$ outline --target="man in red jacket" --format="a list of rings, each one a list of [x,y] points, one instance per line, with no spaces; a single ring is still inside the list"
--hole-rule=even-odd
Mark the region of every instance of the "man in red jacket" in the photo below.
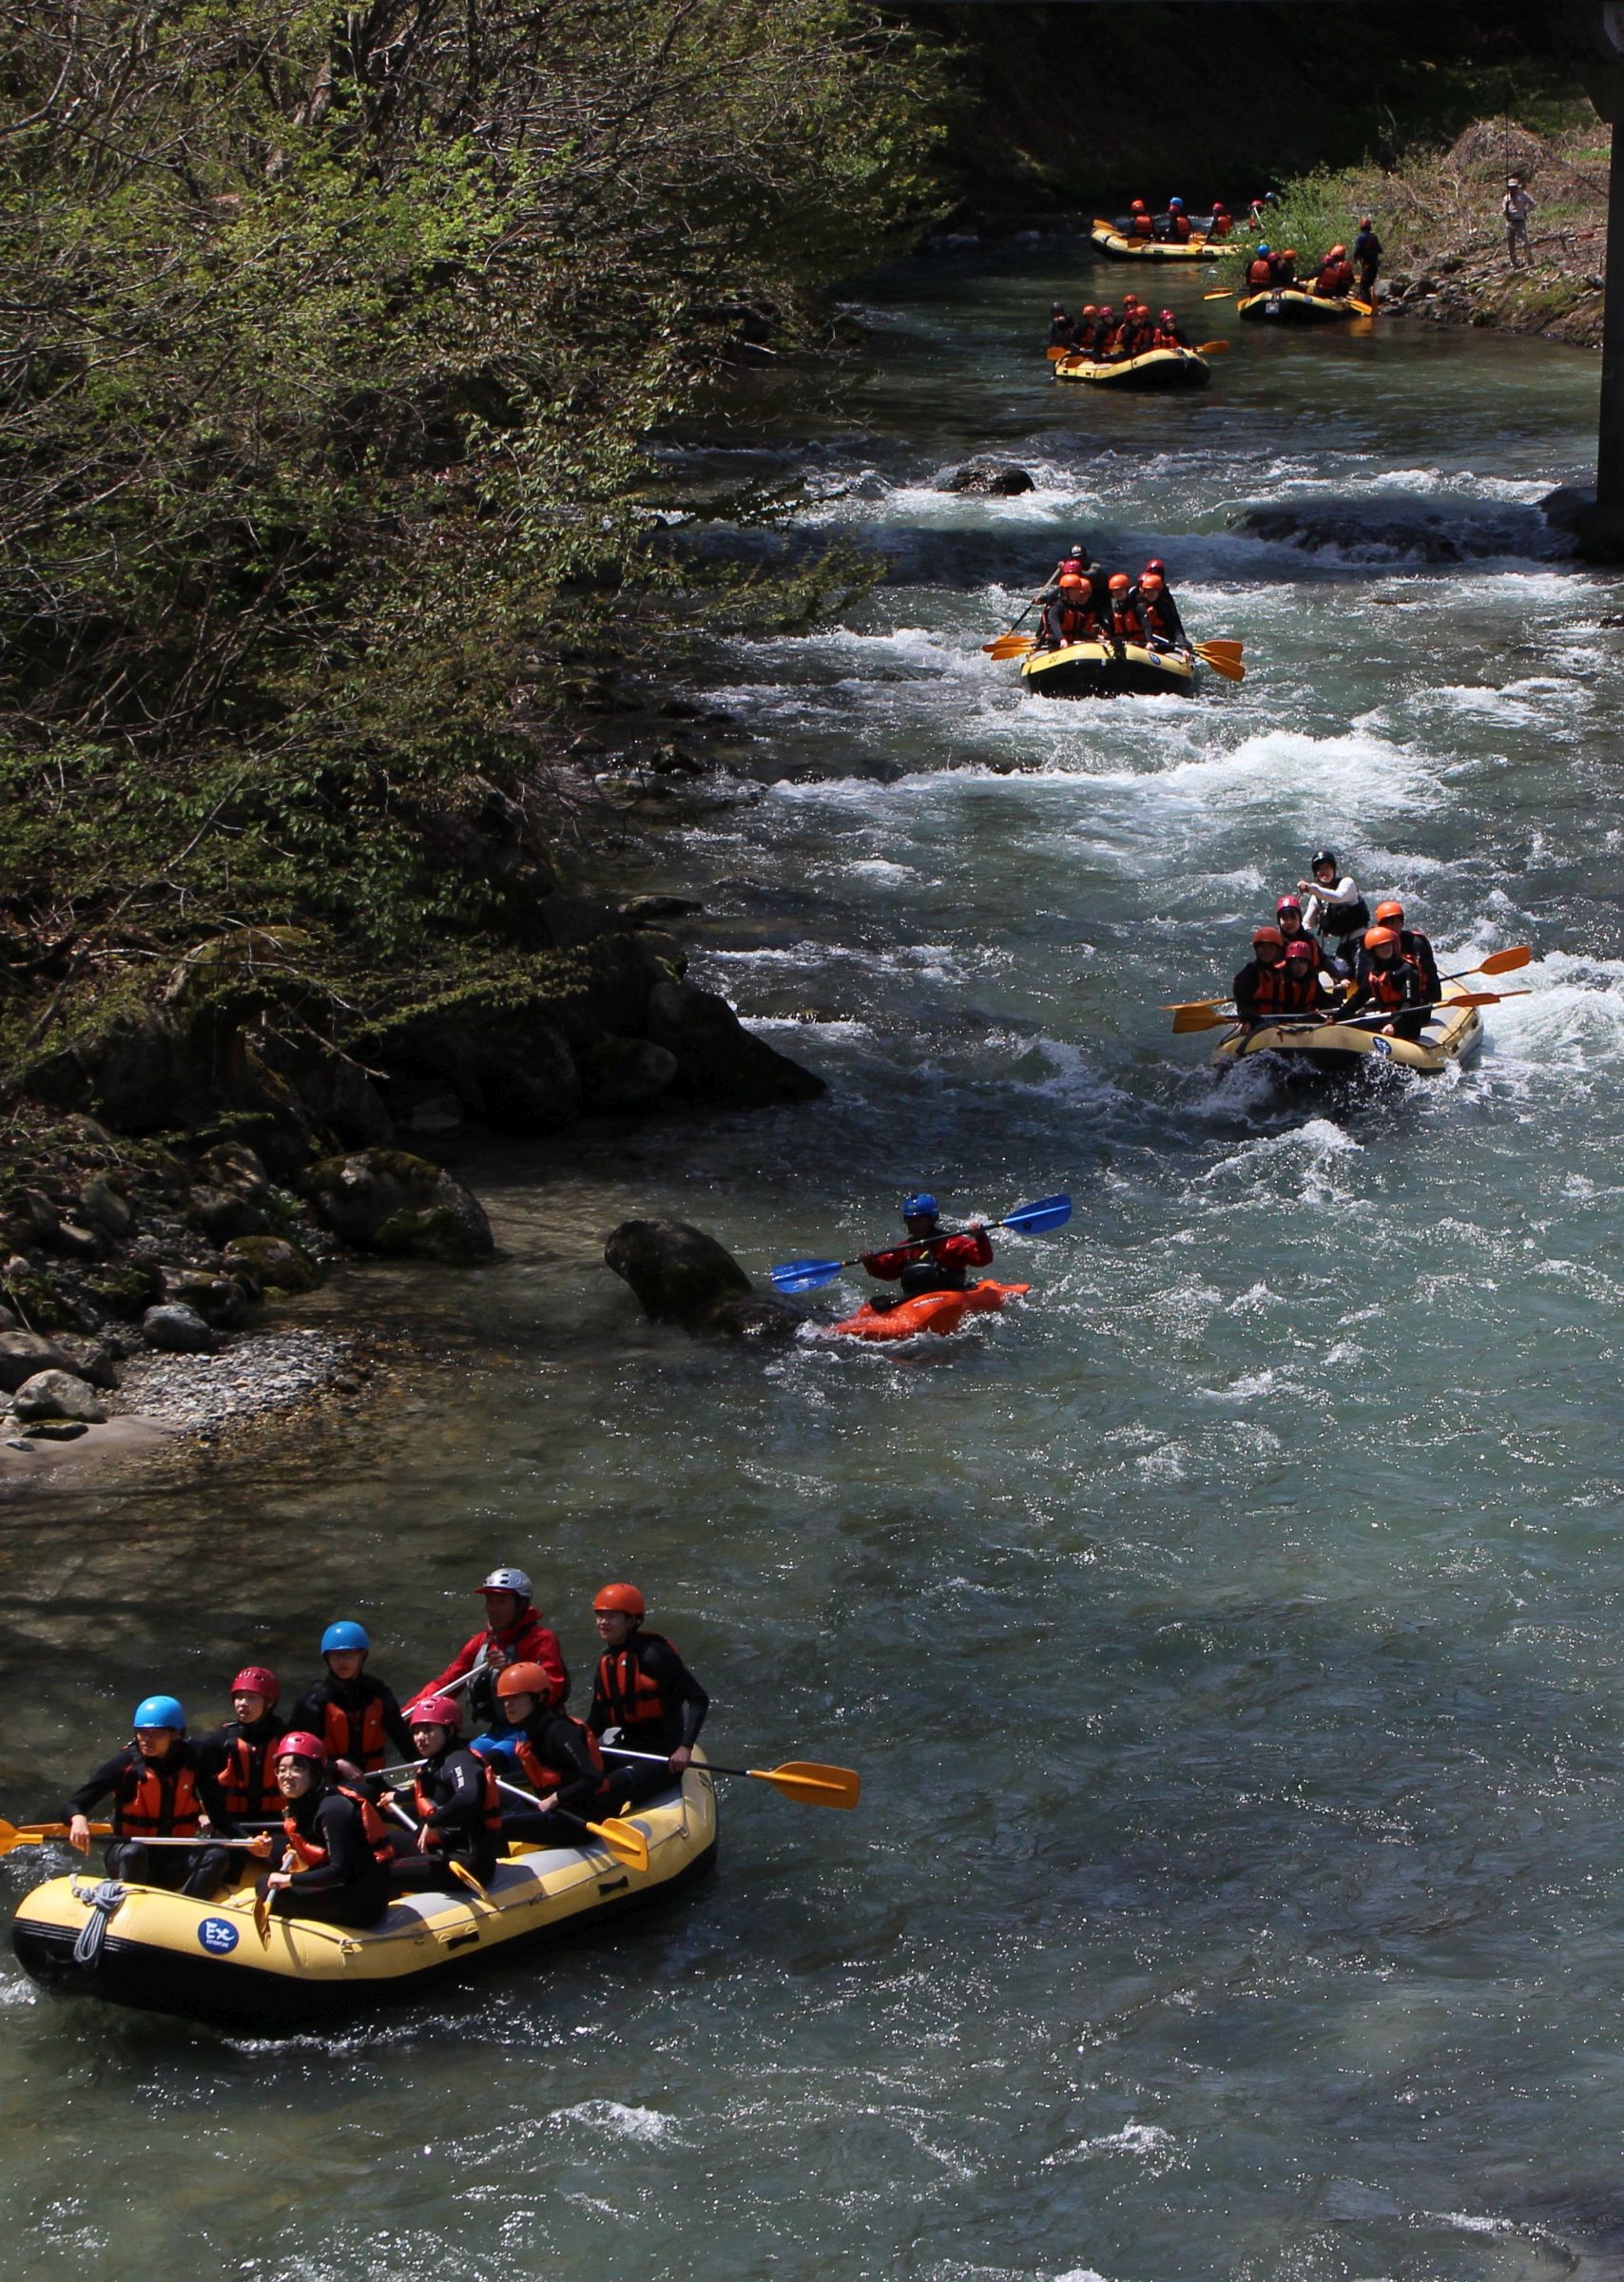
[[[935,1291],[966,1289],[970,1268],[984,1269],[994,1262],[993,1248],[984,1228],[976,1222],[966,1233],[938,1237],[939,1209],[934,1195],[920,1191],[904,1200],[903,1216],[909,1243],[860,1257],[868,1273],[882,1281],[899,1281],[901,1301]],[[881,1300],[869,1303],[880,1309],[899,1302]]]
[[[541,1666],[549,1681],[548,1709],[562,1707],[569,1692],[569,1675],[558,1638],[532,1604],[532,1585],[528,1575],[514,1568],[493,1569],[477,1590],[486,1599],[486,1627],[470,1637],[443,1672],[417,1692],[417,1699],[456,1692],[470,1673],[465,1698],[470,1725],[493,1723],[496,1710],[493,1684],[495,1673],[513,1662],[532,1663]]]

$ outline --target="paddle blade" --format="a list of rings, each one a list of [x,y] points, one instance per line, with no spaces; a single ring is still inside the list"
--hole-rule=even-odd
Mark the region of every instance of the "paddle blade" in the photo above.
[[[1498,1004],[1501,1000],[1518,996],[1534,995],[1531,991],[1519,990],[1498,994],[1491,993],[1460,994],[1445,1002],[1446,1006],[1479,1006]]]
[[[1035,636],[1010,636],[987,647],[989,654],[996,659],[1001,660],[1030,655],[1036,648]]]
[[[1244,682],[1246,676],[1246,668],[1239,659],[1223,651],[1214,652],[1208,645],[1198,643],[1193,646],[1194,654],[1202,659],[1219,677],[1234,683]]]
[[[780,1264],[769,1270],[770,1280],[777,1290],[787,1292],[798,1292],[817,1289],[832,1281],[841,1270],[844,1264],[839,1261],[806,1259]]]
[[[1226,339],[1219,338],[1196,344],[1195,353],[1203,357],[1228,352],[1231,344]]]
[[[1518,970],[1530,963],[1533,954],[1530,945],[1518,945],[1487,957],[1475,968],[1466,972],[1492,976]]]
[[[1238,662],[1244,654],[1244,642],[1238,639],[1214,637],[1195,646],[1206,653],[1214,653],[1231,657]]]
[[[1052,362],[1057,362],[1072,353],[1067,345],[1051,345],[1046,352],[1047,359]]]
[[[465,1866],[453,1860],[446,1865],[461,1885],[475,1895],[481,1901],[489,1903],[490,1896],[485,1886]]]
[[[1217,291],[1210,291],[1204,293],[1203,297],[1204,301],[1213,301],[1221,300],[1229,300],[1237,298],[1232,289],[1225,289]]]
[[[751,1777],[768,1782],[783,1795],[807,1805],[837,1808],[854,1808],[860,1799],[860,1776],[854,1770],[819,1763],[786,1762],[770,1770],[744,1770]]]
[[[1025,1234],[1042,1233],[1064,1225],[1070,1220],[1073,1209],[1070,1195],[1062,1193],[1036,1201],[1005,1216],[1001,1224],[1002,1228]]]
[[[615,1859],[642,1874],[648,1874],[649,1867],[649,1854],[646,1837],[635,1826],[617,1817],[612,1817],[601,1822],[589,1822],[586,1827],[590,1833],[599,1839]]]
[[[1192,1006],[1176,1010],[1172,1026],[1174,1035],[1229,1026],[1237,1018],[1234,1015],[1222,1012],[1217,1009]]]
[[[268,1893],[261,1892],[256,1898],[253,1910],[253,1922],[261,1945],[268,1947],[270,1937],[271,1900]]]
[[[1164,1004],[1163,1010],[1176,1014],[1192,1010],[1208,1010],[1217,1007],[1228,1007],[1233,1002],[1226,998],[1213,998],[1208,1000],[1185,1002],[1170,1002]]]

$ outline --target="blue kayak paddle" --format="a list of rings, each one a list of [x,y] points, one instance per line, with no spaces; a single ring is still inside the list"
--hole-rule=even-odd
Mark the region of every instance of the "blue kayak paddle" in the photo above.
[[[983,1226],[1030,1235],[1044,1233],[1063,1226],[1072,1216],[1072,1199],[1063,1192],[1018,1208],[1004,1218]],[[814,1290],[829,1283],[845,1268],[861,1265],[861,1258],[847,1261],[804,1259],[783,1263],[769,1269],[773,1286],[783,1293]],[[923,1254],[957,1234],[974,1231],[944,1231],[933,1238],[905,1240],[904,1246],[890,1248],[915,1247]]]

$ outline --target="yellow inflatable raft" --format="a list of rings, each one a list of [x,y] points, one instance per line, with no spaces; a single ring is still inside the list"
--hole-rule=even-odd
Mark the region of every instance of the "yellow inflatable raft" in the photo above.
[[[1113,387],[1126,390],[1183,390],[1206,388],[1210,377],[1210,367],[1193,349],[1159,347],[1131,358],[1097,362],[1076,356],[1057,359],[1054,368],[1055,379]]]
[[[1280,322],[1312,323],[1342,319],[1368,318],[1374,314],[1372,305],[1351,297],[1323,297],[1296,287],[1278,290],[1266,289],[1244,296],[1237,300],[1236,311],[1239,318]]]
[[[1129,238],[1108,220],[1096,218],[1089,234],[1092,245],[1112,258],[1158,261],[1208,261],[1242,251],[1240,242],[1229,239],[1212,240],[1197,236],[1182,242]]]
[[[713,1780],[698,1756],[680,1783],[626,1817],[647,1838],[649,1868],[633,1870],[590,1839],[580,1847],[512,1847],[487,1885],[488,1902],[471,1893],[414,1893],[397,1896],[377,1926],[359,1931],[274,1915],[263,1944],[253,1922],[253,1884],[208,1904],[151,1886],[103,1885],[87,1874],[54,1878],[30,1892],[17,1911],[11,1939],[18,1958],[31,1975],[49,1988],[208,2021],[272,2028],[405,1997],[490,1958],[583,1933],[605,1920],[674,1892],[713,1866],[717,1841]]]
[[[1363,1026],[1331,1022],[1284,1022],[1263,1027],[1247,1035],[1232,1034],[1220,1044],[1213,1059],[1220,1068],[1266,1053],[1289,1065],[1292,1072],[1318,1076],[1362,1075],[1391,1068],[1435,1075],[1479,1045],[1483,1029],[1479,1008],[1453,1004],[1462,994],[1460,985],[1444,984],[1444,1004],[1437,1009],[1417,1041],[1382,1035],[1376,1023]]]
[[[1183,651],[1160,652],[1131,643],[1120,646],[1083,641],[1054,650],[1034,652],[1021,663],[1021,678],[1030,692],[1055,697],[1096,697],[1122,694],[1192,694],[1196,673],[1194,659]]]

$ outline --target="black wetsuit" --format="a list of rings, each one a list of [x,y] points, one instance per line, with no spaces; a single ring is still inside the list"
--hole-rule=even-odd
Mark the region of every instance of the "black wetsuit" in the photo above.
[[[393,1758],[401,1761],[413,1760],[416,1754],[396,1696],[384,1684],[363,1672],[352,1680],[342,1682],[329,1674],[302,1697],[290,1715],[290,1728],[310,1731],[326,1742],[330,1758],[343,1758],[365,1771],[375,1771]],[[367,1728],[373,1731],[374,1740],[367,1742]]]
[[[709,1707],[709,1697],[668,1639],[640,1628],[632,1632],[621,1650],[606,1652],[599,1661],[587,1724],[600,1739],[610,1727],[621,1731],[615,1739],[628,1749],[667,1756],[679,1747],[691,1747],[698,1738]],[[616,1761],[611,1745],[605,1750],[615,1797],[637,1800],[671,1787],[672,1771],[635,1761]],[[623,1658],[633,1657],[644,1684],[628,1688],[623,1681]]]
[[[216,1834],[229,1838],[241,1834],[195,1744],[181,1738],[159,1761],[146,1761],[133,1742],[104,1761],[68,1799],[64,1816],[91,1815],[98,1803],[111,1795],[114,1834],[106,1844],[105,1862],[109,1877],[180,1891],[191,1897],[206,1899],[220,1887],[233,1858],[228,1850],[201,1839],[196,1852],[170,1847],[147,1848],[139,1835],[126,1831],[132,1808],[145,1776],[155,1775],[159,1784],[159,1825],[172,1827],[182,1774],[190,1775],[198,1806],[207,1814]],[[166,1827],[151,1835],[169,1835]]]
[[[1386,1013],[1396,1035],[1413,1041],[1418,1039],[1428,1019],[1430,993],[1419,967],[1401,956],[1385,968],[1379,968],[1372,954],[1362,951],[1355,971],[1355,992],[1348,1008],[1348,1013]],[[1382,977],[1391,996],[1378,995],[1376,977]]]
[[[610,1787],[602,1770],[594,1762],[586,1726],[561,1712],[538,1710],[529,1720],[508,1731],[505,1750],[492,1751],[492,1761],[502,1780],[525,1787],[546,1786],[535,1796],[556,1794],[557,1808],[579,1819],[572,1821],[554,1811],[529,1810],[505,1793],[503,1828],[506,1835],[525,1842],[581,1843],[580,1820],[598,1819],[610,1808]],[[611,1799],[616,1806],[635,1795],[635,1787],[615,1772]]]
[[[1419,930],[1405,928],[1401,931],[1400,943],[1402,956],[1414,961],[1420,970],[1429,997],[1435,1001],[1442,998],[1442,987],[1432,944],[1427,937]]]
[[[1359,272],[1359,298],[1368,301],[1372,300],[1383,248],[1375,231],[1362,230],[1357,235],[1352,247],[1352,260]]]
[[[227,1799],[243,1772],[241,1805],[230,1808],[241,1824],[256,1828],[280,1822],[285,1805],[274,1780],[274,1761],[267,1756],[267,1747],[286,1731],[286,1725],[276,1712],[267,1712],[249,1725],[234,1720],[203,1738],[198,1748],[204,1773]]]
[[[419,1851],[416,1836],[399,1826],[393,1836],[397,1857],[387,1872],[392,1890],[456,1888],[461,1885],[448,1866],[454,1860],[485,1884],[498,1860],[499,1832],[486,1828],[484,1760],[465,1746],[450,1745],[422,1764],[416,1776],[420,1796],[407,1802],[407,1810],[421,1816],[434,1836],[434,1851]]]
[[[327,1860],[319,1865],[296,1866],[290,1884],[271,1896],[271,1906],[278,1914],[358,1926],[376,1924],[388,1908],[389,1891],[385,1871],[365,1833],[360,1809],[352,1799],[337,1789],[309,1792],[283,1807],[304,1841],[326,1851]]]

